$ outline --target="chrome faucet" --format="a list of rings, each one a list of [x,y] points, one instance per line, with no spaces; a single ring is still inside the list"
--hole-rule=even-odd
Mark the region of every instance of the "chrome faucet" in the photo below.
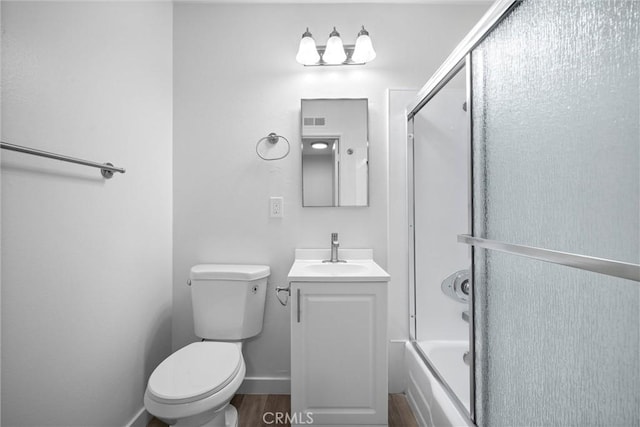
[[[332,233],[331,236],[331,256],[329,260],[325,260],[321,261],[324,263],[328,262],[332,263],[347,262],[344,260],[340,260],[338,256],[339,241],[338,240],[338,233]]]

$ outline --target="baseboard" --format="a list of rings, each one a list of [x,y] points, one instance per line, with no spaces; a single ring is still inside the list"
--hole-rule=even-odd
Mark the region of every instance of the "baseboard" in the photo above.
[[[237,393],[240,394],[290,394],[291,389],[290,384],[291,381],[289,377],[246,377]]]
[[[146,427],[151,419],[152,417],[143,406],[125,426],[126,427]]]

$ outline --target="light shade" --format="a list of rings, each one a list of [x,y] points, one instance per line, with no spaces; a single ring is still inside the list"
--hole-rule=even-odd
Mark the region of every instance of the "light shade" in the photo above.
[[[347,58],[346,54],[344,50],[343,44],[339,34],[334,26],[333,30],[330,34],[329,38],[327,42],[326,48],[322,58],[325,63],[334,65],[343,63]]]
[[[299,48],[296,57],[296,61],[301,64],[306,65],[310,65],[317,64],[320,59],[315,42],[311,34],[307,28],[300,41]]]
[[[325,142],[322,141],[312,142],[311,146],[313,149],[317,149],[319,150],[328,148],[328,144]]]
[[[365,63],[375,59],[376,53],[372,45],[372,43],[368,33],[362,25],[362,30],[358,33],[358,37],[356,41],[355,48],[352,57],[352,61],[358,63]]]

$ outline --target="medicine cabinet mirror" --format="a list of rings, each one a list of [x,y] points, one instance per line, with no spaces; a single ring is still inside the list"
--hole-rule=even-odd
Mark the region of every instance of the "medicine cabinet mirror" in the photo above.
[[[304,207],[368,206],[368,99],[303,99],[301,103],[302,178],[302,203]]]

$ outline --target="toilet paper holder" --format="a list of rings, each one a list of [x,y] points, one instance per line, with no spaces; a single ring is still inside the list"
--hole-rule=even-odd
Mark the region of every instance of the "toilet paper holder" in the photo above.
[[[283,306],[287,306],[289,297],[291,293],[291,285],[290,283],[286,286],[276,286],[275,290],[277,299]],[[285,291],[288,293],[287,294],[284,300],[282,298],[280,294],[280,293]]]

